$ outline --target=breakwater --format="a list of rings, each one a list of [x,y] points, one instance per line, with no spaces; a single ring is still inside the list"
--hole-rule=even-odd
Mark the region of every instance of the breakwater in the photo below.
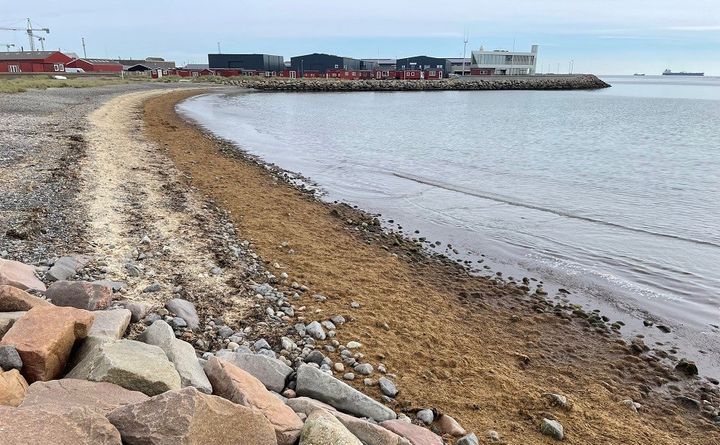
[[[304,92],[343,92],[366,91],[461,91],[484,90],[581,90],[607,88],[611,86],[594,75],[574,75],[572,76],[547,76],[508,78],[491,77],[487,78],[432,80],[348,80],[322,79],[284,79],[280,78],[258,79],[225,79],[222,83],[265,91]]]

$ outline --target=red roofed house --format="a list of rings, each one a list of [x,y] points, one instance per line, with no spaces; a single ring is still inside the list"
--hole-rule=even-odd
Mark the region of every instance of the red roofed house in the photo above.
[[[65,65],[70,62],[72,58],[58,51],[25,51],[23,52],[0,52],[0,73],[60,73],[65,72]]]
[[[104,59],[95,59],[89,58],[87,59],[75,59],[67,63],[65,67],[72,68],[76,68],[81,69],[85,72],[114,73],[119,73],[123,71],[123,65],[116,60]]]

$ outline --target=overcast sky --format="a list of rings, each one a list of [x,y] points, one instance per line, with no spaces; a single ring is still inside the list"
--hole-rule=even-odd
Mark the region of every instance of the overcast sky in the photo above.
[[[663,69],[703,71],[720,76],[720,0],[508,0],[491,2],[476,0],[359,0],[258,0],[248,1],[124,0],[112,3],[95,0],[32,1],[0,0],[0,27],[25,27],[25,17],[30,17],[35,25],[52,29],[45,42],[46,47],[82,53],[81,36],[86,38],[88,57],[139,58],[158,56],[179,63],[207,63],[207,52],[216,52],[219,41],[223,52],[264,52],[288,57],[311,52],[326,52],[360,58],[399,57],[424,54],[447,57],[462,57],[464,29],[469,33],[469,48],[508,49],[528,50],[531,44],[540,44],[538,70],[567,71],[569,61],[573,58],[575,71],[605,74],[660,73]],[[0,31],[0,44],[11,43],[28,48],[25,32]]]

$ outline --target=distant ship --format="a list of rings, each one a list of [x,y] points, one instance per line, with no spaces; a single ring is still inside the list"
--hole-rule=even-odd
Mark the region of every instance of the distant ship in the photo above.
[[[636,76],[645,76],[645,74],[643,73],[636,73],[632,75]]]
[[[704,76],[704,72],[683,72],[685,71],[679,72],[672,72],[670,69],[666,69],[662,74],[662,75],[683,76]]]

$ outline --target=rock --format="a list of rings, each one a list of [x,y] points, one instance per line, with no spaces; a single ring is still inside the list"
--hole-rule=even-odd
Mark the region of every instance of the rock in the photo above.
[[[557,421],[543,418],[541,422],[540,429],[541,433],[548,436],[552,437],[558,440],[563,440],[564,434],[564,429],[562,425]]]
[[[350,372],[343,374],[343,379],[346,380],[351,381],[355,379],[355,377],[354,373]]]
[[[58,259],[49,270],[46,275],[46,278],[52,281],[60,281],[67,280],[72,277],[90,261],[90,257],[80,256],[66,256]]]
[[[160,445],[183,444],[216,445],[232,444],[255,445],[276,444],[275,433],[270,423],[260,414],[246,407],[235,404],[222,398],[201,393],[194,388],[189,387],[181,390],[171,391],[153,397],[145,401],[118,408],[107,415],[108,420],[118,429],[124,445]]]
[[[631,399],[627,399],[622,401],[618,404],[625,406],[633,412],[637,412],[638,410],[641,406],[641,404],[635,402]]]
[[[16,321],[26,313],[25,311],[17,311],[15,312],[0,312],[0,339],[9,330]]]
[[[7,285],[24,290],[36,290],[40,292],[46,292],[46,287],[35,275],[33,267],[16,261],[0,259],[0,286]]]
[[[53,305],[46,300],[34,296],[18,288],[8,285],[0,285],[0,312],[8,312],[27,311],[37,306],[44,307],[49,307]]]
[[[97,285],[105,286],[111,289],[113,293],[119,292],[126,286],[126,282],[108,280],[107,278],[103,280],[96,280],[91,283]]]
[[[699,372],[695,362],[687,360],[683,358],[678,363],[675,367],[675,370],[679,371],[689,376],[693,376],[698,375]]]
[[[199,328],[199,318],[193,303],[183,299],[176,298],[170,300],[165,304],[165,308],[179,317],[185,320],[190,329],[195,330]]]
[[[304,362],[307,363],[315,363],[319,365],[319,366],[323,364],[325,357],[321,352],[317,350],[313,350],[305,357]]]
[[[410,441],[411,445],[443,445],[443,441],[442,438],[426,428],[399,420],[389,420],[383,421],[380,425],[389,430]]]
[[[440,414],[436,420],[435,418],[435,424],[441,434],[446,435],[450,435],[454,437],[461,437],[466,435],[467,431],[453,418],[446,414]]]
[[[351,341],[347,343],[346,347],[349,349],[357,349],[361,348],[362,344],[356,341]]]
[[[285,387],[286,380],[293,370],[279,360],[264,355],[239,352],[240,353],[229,354],[223,358],[261,381],[268,390],[281,393]]]
[[[426,424],[427,425],[431,425],[434,420],[434,412],[430,409],[425,409],[418,411],[416,414],[417,419]]]
[[[76,340],[85,338],[93,321],[92,313],[80,309],[49,306],[51,307],[36,307],[28,311],[25,315],[18,319],[0,341],[0,345],[11,345],[16,348],[23,362],[23,374],[29,382],[50,380],[56,378],[63,370]]]
[[[367,445],[409,445],[408,441],[394,433],[374,423],[336,411],[333,407],[322,402],[306,397],[299,397],[286,401],[287,405],[291,407],[296,413],[302,414],[307,416],[317,409],[322,409],[327,411],[334,415],[349,431],[363,443]]]
[[[106,286],[99,285],[84,281],[57,281],[50,286],[46,292],[46,296],[55,306],[72,307],[93,311],[107,308],[112,300],[112,289]]]
[[[166,322],[160,320],[155,322],[140,335],[139,340],[151,345],[157,346],[162,349],[175,368],[181,379],[181,387],[193,386],[203,393],[208,394],[212,394],[212,388],[198,360],[194,348],[188,343],[176,338],[172,329]]]
[[[302,430],[300,437],[300,445],[326,445],[330,444],[337,445],[362,445],[359,439],[352,434],[341,422],[328,412],[321,409],[317,409],[309,414]]]
[[[355,372],[362,375],[370,375],[373,373],[374,369],[372,365],[368,363],[362,363],[364,364],[359,364],[354,367]]]
[[[22,360],[19,354],[14,346],[6,345],[0,347],[0,371],[5,370],[7,371],[13,369],[21,370],[23,365]]]
[[[130,311],[132,315],[131,318],[131,322],[135,323],[143,319],[147,314],[150,306],[146,303],[127,300],[117,301],[116,304]]]
[[[94,317],[94,321],[88,333],[88,336],[95,336],[108,337],[114,339],[118,339],[122,338],[130,322],[132,316],[130,311],[126,309],[114,309],[110,310],[97,311],[93,313]]]
[[[264,339],[259,339],[253,344],[253,348],[255,351],[259,351],[264,349],[268,350],[272,349],[269,343]]]
[[[345,318],[341,315],[336,315],[334,316],[333,316],[329,319],[336,325],[341,325],[345,323],[346,322]]]
[[[479,440],[475,434],[471,433],[459,439],[456,443],[456,445],[479,445]],[[488,434],[488,439],[491,441],[496,441],[496,439],[495,439],[489,435]],[[499,440],[499,435],[498,438]]]
[[[374,419],[379,422],[396,418],[396,414],[392,410],[337,379],[309,365],[301,365],[297,371],[296,393],[300,396],[306,396],[327,403],[337,409],[351,414]]]
[[[8,371],[2,372],[0,369],[0,406],[9,406],[16,407],[21,404],[25,397],[28,386],[27,382],[17,369],[13,369]]]
[[[679,405],[692,410],[700,410],[702,404],[699,400],[695,399],[685,396],[677,396],[675,400]]]
[[[286,405],[270,393],[260,381],[245,371],[224,360],[217,357],[211,357],[205,367],[205,371],[212,385],[214,393],[231,401],[252,409],[264,415],[270,422],[275,429],[278,445],[293,445],[300,434],[303,424],[299,417]]]
[[[305,326],[306,333],[312,337],[317,340],[326,340],[326,334],[323,328],[319,322],[314,321]]]
[[[161,284],[158,282],[153,282],[153,283],[145,287],[142,292],[145,293],[154,293],[159,292],[162,288]]]
[[[543,393],[542,395],[550,400],[550,404],[553,406],[557,406],[564,409],[568,410],[572,408],[572,404],[569,401],[566,396],[560,394],[548,393]]]
[[[143,392],[148,395],[153,396],[169,390],[180,389],[181,385],[180,377],[162,349],[156,346],[136,341],[123,339],[105,342],[92,349],[83,360],[68,373],[67,377],[89,380],[97,382],[107,382],[116,384],[130,390]]]
[[[115,409],[129,404],[142,402],[150,398],[141,392],[127,390],[115,384],[103,382],[93,382],[85,380],[66,378],[45,382],[36,382],[30,385],[24,400],[21,405],[22,408],[40,406],[47,410],[61,413],[72,407],[81,408],[85,407],[104,415]]]
[[[234,333],[233,329],[228,326],[221,326],[218,330],[218,335],[222,338],[227,338],[233,335]]]
[[[23,445],[36,444],[48,445],[52,444],[93,445],[121,445],[120,435],[113,425],[106,419],[104,415],[96,412],[89,408],[69,408],[61,413],[46,410],[43,406],[22,408],[0,407],[0,444],[7,445]]]

